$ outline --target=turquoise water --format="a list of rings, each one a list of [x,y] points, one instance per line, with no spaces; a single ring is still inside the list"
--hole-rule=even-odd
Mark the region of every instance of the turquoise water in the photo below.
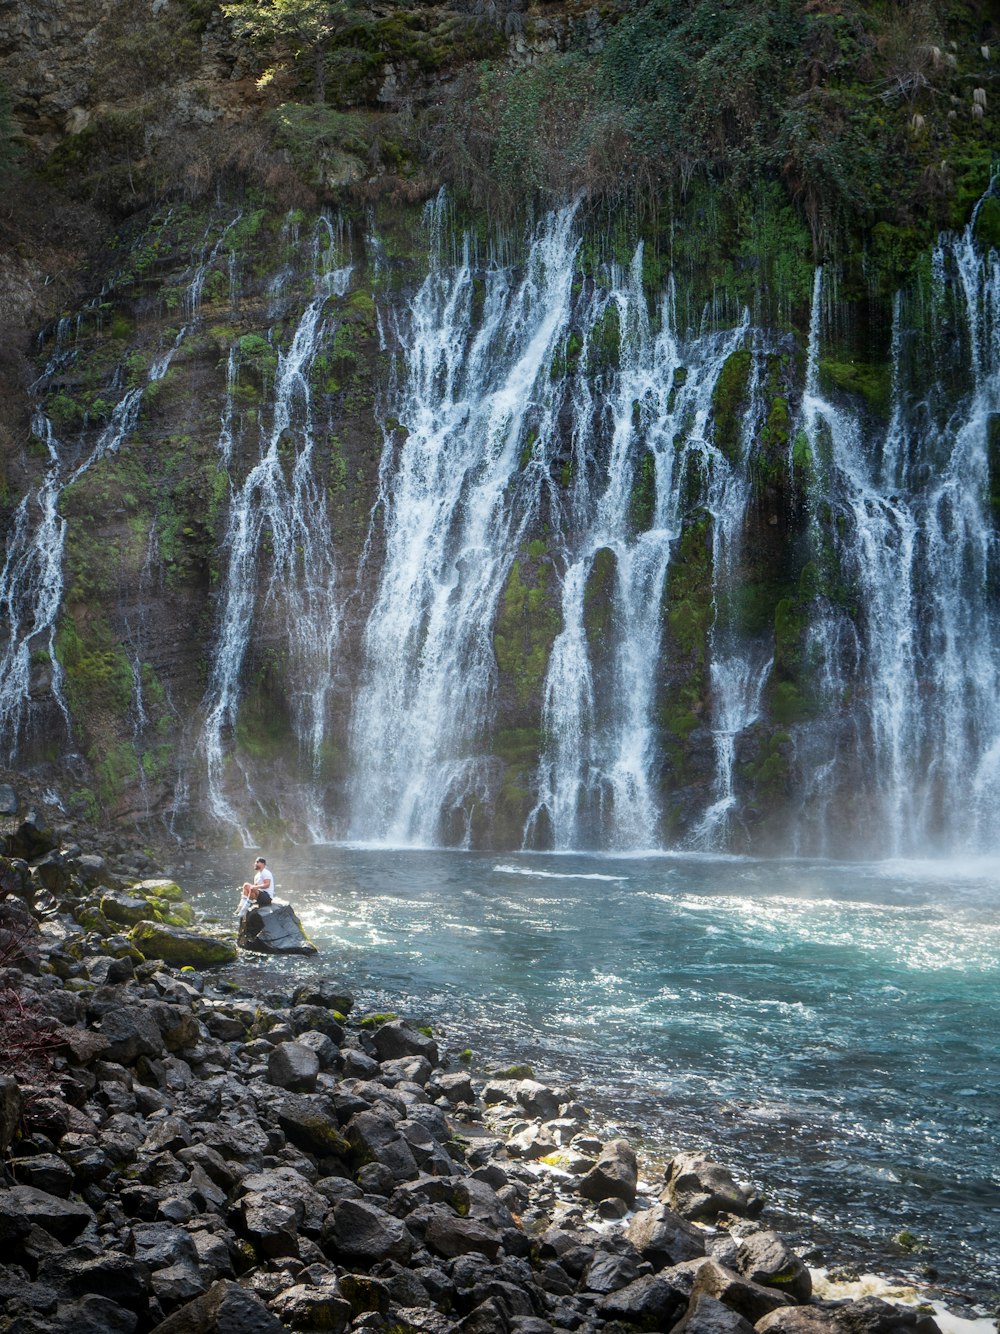
[[[454,1051],[470,1046],[480,1058],[528,1058],[541,1078],[570,1083],[607,1123],[665,1153],[687,1146],[708,1146],[763,1188],[782,1226],[829,1264],[867,1257],[895,1275],[935,1268],[942,1283],[987,1301],[1000,1282],[1000,863],[890,863],[855,865],[714,858],[500,855],[317,846],[274,857],[279,896],[293,901],[321,952],[319,961],[283,960],[273,967],[288,978],[320,970],[343,978],[367,1007],[402,1011],[443,1030]],[[203,907],[228,915],[253,857],[219,857],[202,880]],[[926,1249],[902,1256],[890,1241],[903,1228],[915,1234]]]

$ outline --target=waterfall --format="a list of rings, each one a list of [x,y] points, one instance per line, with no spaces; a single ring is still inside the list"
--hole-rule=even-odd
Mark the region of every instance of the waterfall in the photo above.
[[[114,405],[107,423],[88,450],[86,424],[73,448],[60,442],[48,417],[37,411],[32,426],[34,437],[44,443],[48,458],[46,473],[35,491],[27,493],[17,508],[0,578],[0,601],[9,633],[0,658],[0,738],[9,764],[15,760],[31,711],[32,661],[37,653],[47,658],[49,689],[68,736],[73,732],[63,688],[64,674],[54,646],[64,590],[63,571],[66,525],[58,510],[63,491],[106,457],[118,452],[136,429],[146,386],[163,379],[180,344],[199,322],[204,278],[237,216],[223,230],[211,251],[204,242],[183,297],[188,320],[169,349],[152,361],[144,384],[128,388]],[[61,368],[73,359],[84,313],[97,307],[92,300],[74,323],[67,318],[57,324],[54,350],[44,370],[31,389],[41,397],[51,385]],[[123,377],[120,366],[112,379],[112,388],[120,390]],[[68,342],[72,322],[74,345]]]
[[[427,212],[438,239],[428,276],[407,309],[390,318],[405,367],[392,411],[404,430],[386,429],[378,503],[385,531],[385,556],[379,586],[364,638],[365,665],[351,723],[352,782],[350,827],[353,837],[427,845],[442,840],[442,819],[488,793],[488,776],[481,761],[496,666],[490,634],[497,602],[526,528],[539,505],[555,434],[560,388],[550,372],[554,355],[569,326],[577,242],[572,235],[573,209],[551,214],[534,237],[521,279],[499,263],[474,271],[467,237],[455,265],[446,265],[441,255],[442,201]],[[520,459],[530,431],[534,433],[532,460],[522,472]]]
[[[55,651],[56,624],[63,593],[62,557],[65,538],[65,522],[57,511],[62,489],[60,447],[48,418],[38,415],[33,424],[34,435],[45,442],[49,465],[37,492],[25,494],[17,509],[0,580],[0,601],[8,634],[0,662],[0,734],[7,751],[6,763],[14,763],[29,714],[31,699],[32,659],[35,651],[45,654],[50,665],[50,688],[69,735],[71,722],[63,691],[63,672]]]
[[[997,254],[982,255],[969,227],[962,236],[943,236],[933,256],[933,304],[957,332],[951,342],[935,327],[937,378],[967,385],[942,411],[931,392],[912,388],[905,350],[906,299],[898,297],[893,309],[891,412],[884,436],[874,441],[856,412],[832,402],[820,392],[819,360],[823,275],[817,270],[802,423],[817,462],[813,491],[814,512],[829,502],[833,514],[826,524],[814,523],[814,540],[831,542],[842,581],[839,600],[828,591],[817,601],[810,630],[810,652],[817,661],[822,718],[798,730],[804,817],[815,827],[815,849],[836,852],[864,837],[878,840],[878,850],[893,855],[930,850],[994,848],[995,812],[1000,794],[1000,637],[991,570],[999,553],[990,506],[989,420],[1000,408],[1000,284]],[[853,784],[863,797],[845,841],[845,787]]]
[[[549,215],[531,240],[521,276],[497,261],[477,271],[467,238],[452,264],[443,261],[441,203],[428,214],[438,242],[427,280],[391,329],[403,364],[385,438],[378,506],[385,532],[385,563],[365,633],[365,668],[352,719],[351,835],[403,845],[469,840],[471,809],[494,796],[495,772],[487,755],[497,668],[491,637],[497,606],[518,552],[540,515],[548,522],[548,557],[560,576],[560,629],[552,647],[544,686],[543,726],[546,744],[535,779],[536,800],[524,837],[566,848],[596,841],[627,848],[655,846],[660,835],[654,707],[664,579],[683,518],[683,497],[690,467],[723,465],[708,432],[713,389],[725,360],[746,338],[746,325],[680,342],[673,328],[672,288],[665,294],[654,331],[642,286],[642,247],[626,273],[613,268],[602,281],[574,285],[578,245],[572,209]],[[602,551],[614,555],[612,662],[598,702],[585,611],[587,584]],[[648,528],[635,532],[634,495],[638,471],[644,467],[653,499]],[[617,366],[599,374],[555,374],[561,359],[583,368],[596,363],[612,338]],[[557,487],[556,472],[571,479]]]
[[[545,817],[557,849],[593,844],[629,850],[659,846],[661,813],[656,789],[657,743],[654,702],[661,643],[661,604],[667,572],[684,517],[684,499],[691,469],[710,475],[730,470],[708,431],[713,391],[724,362],[746,339],[746,321],[733,330],[680,340],[674,330],[672,285],[662,299],[656,331],[650,321],[642,285],[642,248],[638,247],[628,274],[613,273],[608,298],[617,311],[620,334],[619,369],[602,389],[600,404],[587,401],[590,390],[581,382],[574,397],[573,438],[575,480],[566,517],[567,571],[563,586],[562,629],[553,647],[544,694],[544,732],[548,741],[537,770],[538,799],[525,832],[530,841]],[[613,554],[614,576],[607,618],[613,642],[600,711],[594,708],[594,652],[585,623],[585,587],[601,551]],[[635,532],[634,499],[636,482],[646,459],[651,461],[654,493],[649,528]],[[585,351],[597,320],[592,320],[583,339]],[[596,472],[592,461],[606,456],[607,467]]]
[[[762,697],[773,663],[771,645],[762,636],[752,637],[733,626],[730,603],[738,589],[740,560],[746,514],[752,488],[749,469],[756,437],[761,430],[767,410],[760,379],[764,347],[754,345],[747,391],[749,406],[741,425],[738,457],[730,462],[718,454],[713,460],[705,506],[712,517],[712,566],[715,615],[711,631],[709,672],[712,713],[711,727],[715,761],[712,801],[688,837],[692,846],[704,849],[726,848],[729,844],[730,825],[738,807],[734,784],[737,739],[761,716]]]
[[[252,837],[226,790],[227,735],[236,725],[243,691],[242,672],[251,639],[261,646],[272,641],[288,656],[283,671],[290,698],[294,732],[313,770],[317,769],[326,728],[328,698],[334,672],[339,626],[336,604],[336,579],[324,491],[313,470],[315,439],[310,373],[314,359],[334,328],[323,313],[329,298],[346,293],[352,268],[342,260],[343,239],[326,216],[318,219],[307,250],[312,291],[287,348],[277,347],[277,368],[269,417],[262,417],[259,458],[240,485],[231,485],[231,508],[224,548],[227,554],[201,742],[206,766],[208,807],[214,818],[234,828],[248,846]],[[227,405],[223,410],[219,440],[220,461],[227,467],[232,453],[232,391],[237,365],[229,358]],[[314,837],[322,837],[321,814],[315,809],[306,813]],[[254,800],[252,776],[240,762],[247,793]]]

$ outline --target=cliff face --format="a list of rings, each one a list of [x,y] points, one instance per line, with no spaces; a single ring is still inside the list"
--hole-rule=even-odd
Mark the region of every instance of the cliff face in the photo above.
[[[267,59],[213,4],[161,3],[104,5],[7,5],[0,70],[28,151],[1,227],[6,558],[1,587],[10,630],[0,671],[0,722],[9,757],[56,782],[79,814],[241,836],[342,836],[507,845],[842,847],[841,830],[894,822],[902,842],[952,821],[953,780],[936,777],[920,813],[897,800],[937,740],[918,683],[951,630],[920,611],[951,598],[942,562],[878,567],[882,588],[914,583],[907,605],[875,593],[869,553],[933,547],[928,479],[965,466],[991,495],[997,364],[992,311],[994,199],[979,206],[975,235],[934,250],[935,222],[904,219],[923,143],[893,211],[852,230],[814,196],[738,175],[754,136],[720,109],[719,183],[697,173],[678,196],[669,180],[616,196],[614,148],[652,174],[651,150],[614,101],[623,41],[645,61],[644,10],[602,13],[569,5],[480,13],[444,6],[366,9],[326,57],[326,103],[312,102],[312,71],[278,45]],[[982,155],[990,118],[988,22],[968,7],[953,67],[929,53],[909,60],[934,95],[952,86],[966,119],[930,128],[964,149],[935,208],[962,224],[989,182]],[[863,47],[862,9],[807,6],[785,16],[815,64],[822,23]],[[958,767],[979,764],[993,724],[978,717]],[[907,660],[890,660],[884,628],[916,644]],[[989,525],[988,505],[961,537],[971,554]],[[885,692],[891,675],[908,710],[896,721]],[[707,18],[685,40],[723,42]],[[880,82],[871,99],[908,120]],[[793,30],[766,18],[775,52]],[[750,4],[735,7],[740,24],[764,21]],[[534,200],[536,226],[515,215]],[[546,210],[575,193],[575,211]]]

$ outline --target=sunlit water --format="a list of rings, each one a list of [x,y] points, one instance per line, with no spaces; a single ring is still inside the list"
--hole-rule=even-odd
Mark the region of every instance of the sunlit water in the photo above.
[[[708,1146],[767,1193],[772,1214],[801,1241],[813,1240],[829,1263],[868,1256],[893,1273],[916,1273],[933,1264],[945,1285],[987,1299],[1000,1283],[1000,863],[890,863],[864,865],[709,858],[485,855],[318,846],[293,850],[275,863],[279,897],[293,901],[321,952],[318,960],[277,960],[272,966],[285,982],[320,971],[344,980],[365,1007],[396,1010],[436,1026],[453,1052],[471,1046],[478,1060],[515,1058],[531,1060],[539,1077],[572,1085],[603,1120],[663,1155],[686,1146]],[[247,865],[222,855],[194,881],[204,910],[231,917]],[[891,1238],[904,1228],[923,1240],[927,1250],[906,1256],[893,1252]]]

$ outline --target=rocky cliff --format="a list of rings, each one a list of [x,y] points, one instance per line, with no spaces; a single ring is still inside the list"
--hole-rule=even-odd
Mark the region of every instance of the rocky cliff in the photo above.
[[[4,142],[15,147],[0,258],[7,637],[0,706],[7,760],[52,778],[78,813],[242,836],[344,834],[486,844],[638,846],[684,838],[706,846],[828,846],[828,829],[865,821],[873,792],[903,832],[950,824],[950,779],[927,791],[923,814],[902,814],[895,796],[935,742],[918,706],[923,647],[904,665],[914,716],[886,734],[884,609],[865,584],[865,543],[877,512],[884,552],[909,539],[896,492],[916,496],[947,454],[857,483],[854,442],[880,461],[932,422],[974,432],[989,493],[997,413],[990,268],[967,283],[962,255],[989,256],[1000,208],[988,194],[994,99],[993,22],[982,5],[881,14],[862,4],[683,6],[345,6],[318,70],[285,36],[263,45],[228,6],[176,0],[100,5],[1,4],[0,81],[10,95]],[[980,723],[965,766],[989,752],[992,724]],[[832,755],[840,764],[818,798],[806,788]],[[656,35],[663,30],[692,55],[686,72]],[[932,607],[944,577],[937,564],[920,576]],[[936,242],[971,223],[966,252]],[[920,408],[918,386],[933,362],[936,391]],[[950,353],[931,357],[925,338],[937,329]],[[551,208],[577,200],[563,231]],[[460,378],[488,350],[475,387]]]

